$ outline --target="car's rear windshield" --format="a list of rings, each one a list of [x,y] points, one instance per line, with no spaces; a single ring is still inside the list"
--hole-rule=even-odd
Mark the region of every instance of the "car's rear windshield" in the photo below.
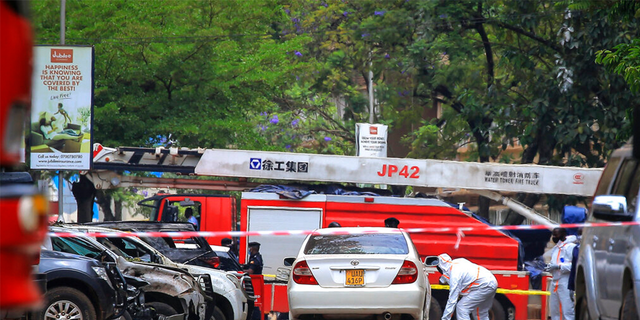
[[[317,254],[408,254],[409,250],[405,237],[399,233],[397,234],[364,234],[342,235],[311,235],[304,249],[304,254],[310,255]]]

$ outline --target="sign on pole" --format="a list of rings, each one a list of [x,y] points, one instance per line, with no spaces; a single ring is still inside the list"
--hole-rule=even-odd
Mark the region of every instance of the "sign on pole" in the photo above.
[[[90,46],[35,46],[34,51],[34,69],[32,85],[32,111],[27,141],[30,157],[30,169],[59,170],[91,170],[92,158],[93,82],[94,62],[94,48]]]
[[[387,158],[387,138],[388,126],[379,124],[356,123],[356,142],[357,156],[368,157],[380,157]]]

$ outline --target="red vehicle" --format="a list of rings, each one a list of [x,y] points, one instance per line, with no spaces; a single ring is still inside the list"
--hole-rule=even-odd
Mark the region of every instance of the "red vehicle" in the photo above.
[[[0,71],[0,129],[0,203],[0,310],[6,311],[23,309],[34,305],[40,301],[40,291],[33,280],[31,269],[33,264],[37,264],[40,246],[46,232],[46,212],[48,204],[45,198],[35,188],[28,173],[24,172],[5,172],[20,162],[24,135],[24,127],[29,116],[32,68],[31,64],[32,54],[31,29],[29,21],[25,16],[27,1],[18,1],[0,0]]]
[[[389,217],[400,219],[400,228],[480,227],[460,235],[455,231],[410,234],[422,258],[446,252],[455,257],[464,257],[493,271],[498,280],[500,288],[523,290],[529,290],[529,274],[518,270],[518,242],[498,231],[486,229],[483,223],[438,199],[355,196],[325,195],[316,194],[297,200],[285,198],[275,193],[260,193],[246,192],[242,194],[240,208],[240,231],[297,230],[310,230],[327,226],[334,221],[345,227],[358,226],[384,226],[384,220]],[[265,283],[258,301],[263,305],[262,311],[287,312],[286,282],[271,280],[284,265],[283,258],[296,256],[305,235],[242,237],[240,241],[240,262],[245,263],[247,256],[247,242],[260,241],[264,264]],[[228,231],[237,229],[235,198],[228,196],[192,195],[162,195],[154,197],[154,210],[150,220],[172,221],[176,218],[174,207],[191,206],[199,219],[202,231]],[[497,294],[492,311],[493,319],[528,319],[528,295]],[[443,307],[448,296],[448,290],[433,290],[433,296]],[[434,270],[429,277],[432,285],[437,285],[439,276]],[[220,245],[220,238],[210,238],[209,243]]]

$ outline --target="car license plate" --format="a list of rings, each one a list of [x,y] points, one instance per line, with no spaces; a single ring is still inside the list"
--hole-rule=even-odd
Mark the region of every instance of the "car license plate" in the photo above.
[[[365,285],[364,280],[364,270],[358,269],[354,269],[356,270],[346,270],[346,273],[345,286],[363,286]]]

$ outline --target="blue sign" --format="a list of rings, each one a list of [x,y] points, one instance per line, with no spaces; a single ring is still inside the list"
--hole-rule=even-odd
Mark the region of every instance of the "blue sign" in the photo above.
[[[250,158],[249,169],[254,170],[260,170],[262,169],[261,165],[262,161],[261,158]]]

